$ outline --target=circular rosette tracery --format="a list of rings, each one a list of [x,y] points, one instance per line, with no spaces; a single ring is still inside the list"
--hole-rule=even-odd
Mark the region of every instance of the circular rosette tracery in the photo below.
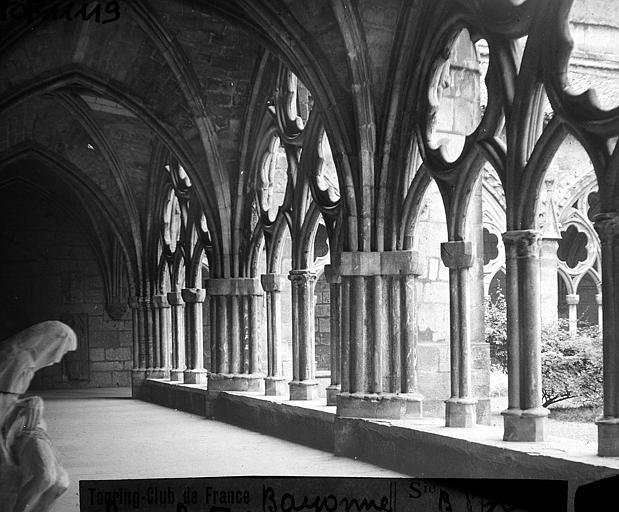
[[[296,75],[282,65],[278,69],[277,86],[274,95],[273,103],[270,108],[271,113],[274,115],[279,132],[283,142],[289,144],[301,145],[303,141],[303,134],[313,106],[313,99],[309,91]]]
[[[257,197],[262,221],[265,226],[273,224],[276,220],[280,209],[284,203],[287,194],[289,172],[288,171],[288,160],[285,149],[278,136],[273,136],[270,140],[266,149],[260,161],[257,188]]]

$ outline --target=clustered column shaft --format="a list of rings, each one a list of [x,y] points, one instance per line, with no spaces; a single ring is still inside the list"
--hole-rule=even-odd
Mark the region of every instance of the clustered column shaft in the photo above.
[[[450,340],[451,362],[451,398],[446,401],[446,412],[445,419],[447,427],[472,427],[476,422],[476,401],[471,392],[471,346],[469,312],[470,308],[469,271],[474,261],[472,246],[471,242],[459,241],[452,241],[441,244],[441,255],[443,263],[449,268],[450,296]]]
[[[152,299],[153,313],[153,322],[154,370],[153,377],[162,378],[168,377],[169,367],[169,343],[170,337],[169,326],[170,306],[165,295],[153,295]]]
[[[171,335],[171,360],[170,381],[183,382],[184,378],[185,362],[185,330],[184,303],[182,299],[181,292],[167,292],[167,300],[170,305]]]
[[[391,252],[342,252],[339,268],[341,279],[341,392],[337,397],[337,415],[344,417],[365,417],[400,418],[421,416],[422,410],[422,399],[417,386],[417,330],[415,314],[415,279],[418,274],[418,254],[413,251],[395,251]]]
[[[540,259],[539,234],[534,230],[507,231],[503,236],[506,251],[507,289],[507,298],[508,376],[508,409],[502,413],[504,417],[504,441],[543,441],[545,421],[549,411],[542,407],[541,344]]]
[[[604,404],[603,417],[596,422],[598,426],[598,455],[603,456],[619,456],[619,215],[615,213],[597,215],[595,222],[595,228],[600,238],[601,246],[603,313],[603,366]]]
[[[316,274],[308,270],[292,270],[289,275],[292,285],[293,335],[292,343],[293,349],[293,379],[289,384],[291,400],[315,400],[318,396],[318,383],[315,376],[315,366],[314,288],[316,280]]]
[[[284,285],[285,275],[270,273],[261,276],[261,284],[266,294],[267,332],[267,375],[265,379],[265,395],[285,395],[288,389],[287,383],[282,374],[281,333],[281,291]]]
[[[153,364],[152,331],[152,323],[151,302],[149,298],[145,297],[136,297],[132,304],[134,315],[134,357],[138,364],[137,369],[147,371],[152,370]]]
[[[184,372],[184,382],[192,384],[205,384],[207,381],[207,372],[204,367],[203,330],[203,306],[206,296],[206,290],[198,288],[187,288],[181,290],[181,296],[185,303],[186,368]]]
[[[341,367],[340,328],[341,324],[340,319],[340,298],[341,278],[336,267],[332,265],[326,265],[324,269],[325,277],[330,287],[330,363],[331,381],[326,390],[327,394],[327,406],[337,405],[337,396],[341,391]]]
[[[261,343],[259,315],[261,311],[262,290],[258,278],[229,278],[227,279],[209,279],[206,283],[209,296],[211,300],[211,366],[213,371],[209,376],[209,390],[263,391],[264,377],[262,373],[264,348]]]

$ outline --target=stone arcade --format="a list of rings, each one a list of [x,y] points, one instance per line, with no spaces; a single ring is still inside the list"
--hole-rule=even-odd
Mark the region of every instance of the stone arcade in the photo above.
[[[619,456],[619,168],[617,90],[619,14],[613,0],[148,0],[59,2],[5,2],[0,9],[0,279],[0,339],[47,318],[63,321],[75,330],[79,345],[61,363],[38,373],[32,384],[50,388],[130,386],[136,398],[228,421],[414,473],[439,471],[432,455],[440,453],[454,463],[447,476],[557,477],[582,482],[612,473],[603,458]],[[543,466],[518,445],[547,441],[547,410],[541,406],[541,326],[565,315],[576,333],[580,314],[603,326],[604,411],[598,422],[598,450],[583,465],[551,455]],[[502,284],[508,308],[508,399],[501,445],[483,437],[490,415],[489,352],[483,329],[484,295],[493,294]],[[423,427],[427,418],[442,418],[440,437]],[[468,457],[488,465],[471,469]],[[461,450],[471,435],[476,447]]]

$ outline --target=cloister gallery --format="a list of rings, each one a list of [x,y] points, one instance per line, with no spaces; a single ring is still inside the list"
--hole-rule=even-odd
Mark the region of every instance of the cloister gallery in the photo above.
[[[76,331],[79,346],[59,364],[38,372],[32,386],[47,388],[131,386],[134,397],[234,423],[413,472],[435,469],[430,454],[437,449],[454,461],[454,473],[481,476],[497,471],[506,477],[578,474],[581,481],[604,472],[604,458],[619,456],[619,113],[617,106],[619,7],[614,0],[133,0],[129,2],[5,2],[0,10],[0,212],[1,339],[41,320],[60,319]],[[538,469],[515,447],[514,463],[470,469],[465,458],[492,459],[491,447],[465,448],[467,436],[488,422],[490,411],[490,348],[484,337],[484,299],[502,294],[507,304],[508,404],[503,413],[503,447],[545,442],[548,410],[541,405],[541,327],[567,317],[571,334],[584,322],[603,327],[603,414],[597,422],[598,444],[589,467],[550,462]],[[413,419],[442,418],[441,436],[429,438]]]

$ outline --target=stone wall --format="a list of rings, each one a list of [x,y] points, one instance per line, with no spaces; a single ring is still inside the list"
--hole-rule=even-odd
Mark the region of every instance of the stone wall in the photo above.
[[[420,391],[426,400],[446,400],[450,394],[450,366],[449,333],[450,318],[449,309],[449,271],[442,263],[440,255],[440,243],[447,241],[447,233],[445,215],[438,189],[433,182],[426,193],[417,226],[417,246],[422,264],[422,274],[417,280],[416,294],[418,307],[417,311],[418,327],[418,367]],[[441,414],[441,405],[432,405],[432,411]]]
[[[64,321],[74,329],[78,336],[78,349],[65,357],[65,361],[39,371],[32,386],[47,388],[129,386],[131,381],[132,355],[132,331],[131,312],[129,308],[121,320],[112,320],[105,310],[104,289],[99,267],[86,237],[77,224],[63,212],[63,204],[47,199],[21,186],[11,186],[0,191],[0,216],[3,220],[0,230],[0,305],[0,340],[34,323],[52,319]]]
[[[330,293],[329,284],[326,280],[322,272],[316,281],[315,290],[315,348],[316,368],[318,372],[326,371],[330,371]]]

